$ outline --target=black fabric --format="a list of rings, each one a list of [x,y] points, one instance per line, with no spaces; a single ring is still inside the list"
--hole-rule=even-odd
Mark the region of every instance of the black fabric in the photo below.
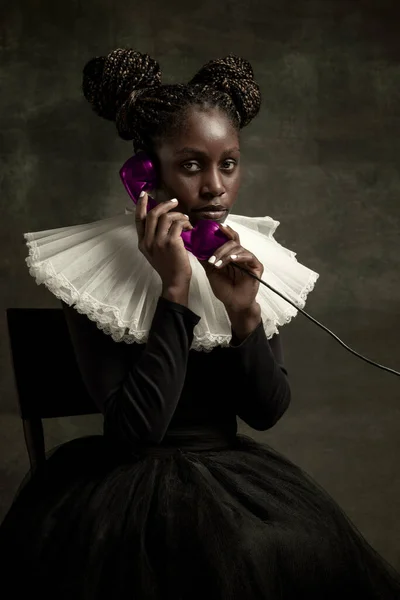
[[[286,410],[290,401],[290,389],[285,370],[282,364],[283,356],[279,335],[268,342],[262,324],[243,342],[227,348],[216,348],[209,353],[189,350],[193,337],[193,331],[200,318],[187,308],[160,298],[156,310],[147,345],[117,343],[98,329],[96,324],[66,305],[62,304],[85,385],[105,418],[105,433],[113,436],[128,448],[138,442],[161,442],[168,428],[178,426],[220,424],[236,431],[236,414],[257,430],[265,430],[273,426]]]
[[[88,390],[104,416],[104,435],[82,438],[62,445],[50,456],[46,464],[21,491],[0,528],[3,586],[12,585],[13,597],[38,593],[42,599],[106,600],[139,599],[284,600],[400,599],[400,576],[370,546],[327,493],[302,470],[268,446],[237,434],[237,414],[253,427],[264,430],[273,426],[286,410],[291,399],[279,336],[268,342],[261,325],[243,342],[206,353],[189,350],[197,317],[186,308],[160,299],[147,345],[116,344],[85,317],[63,306],[82,375]]]

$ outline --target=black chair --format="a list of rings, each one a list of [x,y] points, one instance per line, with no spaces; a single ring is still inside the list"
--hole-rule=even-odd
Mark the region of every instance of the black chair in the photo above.
[[[10,308],[6,310],[8,330],[20,413],[23,423],[24,435],[32,473],[46,460],[46,453],[42,419],[93,414],[99,412],[86,390],[79,371],[62,309],[22,308]]]

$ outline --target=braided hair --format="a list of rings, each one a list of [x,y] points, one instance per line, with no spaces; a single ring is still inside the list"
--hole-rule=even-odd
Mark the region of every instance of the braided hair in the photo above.
[[[251,64],[242,58],[231,55],[221,59],[211,61],[201,68],[188,84],[161,85],[161,70],[159,64],[148,55],[129,49],[116,49],[105,57],[96,57],[89,61],[83,69],[83,94],[98,115],[106,119],[115,121],[119,136],[125,140],[132,140],[135,152],[142,150],[152,150],[156,141],[169,135],[182,125],[186,110],[192,106],[205,110],[216,108],[223,110],[237,130],[247,125],[259,112],[261,101],[260,89],[254,78]]]

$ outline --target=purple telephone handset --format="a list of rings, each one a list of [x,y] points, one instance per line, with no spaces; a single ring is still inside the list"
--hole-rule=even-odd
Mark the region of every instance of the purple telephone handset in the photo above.
[[[150,192],[156,188],[157,183],[155,169],[150,159],[144,152],[140,152],[127,160],[120,171],[120,177],[129,195],[135,204],[136,204],[142,191]],[[182,232],[182,238],[184,242],[185,248],[200,260],[206,260],[213,255],[214,251],[228,241],[227,236],[219,229],[219,225],[215,222],[210,220],[200,220],[191,231],[186,231]],[[149,196],[148,201],[148,211],[156,206],[156,202]]]

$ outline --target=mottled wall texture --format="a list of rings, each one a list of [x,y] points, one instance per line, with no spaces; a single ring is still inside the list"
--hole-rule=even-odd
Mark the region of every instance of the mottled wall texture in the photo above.
[[[27,465],[10,359],[4,311],[8,307],[56,307],[59,303],[43,288],[37,287],[27,272],[22,232],[57,227],[111,216],[124,209],[126,198],[118,177],[118,169],[131,152],[130,144],[117,138],[113,124],[96,118],[80,93],[81,71],[87,59],[125,45],[153,55],[162,65],[166,83],[189,79],[205,61],[233,52],[251,60],[265,100],[260,116],[243,134],[245,178],[236,212],[251,216],[268,214],[281,222],[276,239],[298,253],[298,258],[322,276],[308,303],[308,310],[357,350],[384,364],[400,369],[399,197],[400,185],[400,6],[396,0],[206,0],[200,2],[148,0],[140,3],[117,0],[71,0],[67,2],[16,0],[9,2],[1,22],[1,182],[0,259],[1,313],[0,324],[1,374],[0,477],[2,514],[7,509]],[[335,497],[369,540],[391,562],[400,568],[400,474],[399,470],[400,380],[357,360],[300,314],[282,333],[293,390],[293,406],[272,432],[250,434],[276,447],[308,471]],[[56,420],[45,425],[49,447],[76,436],[101,430],[99,418]],[[46,364],[38,376],[46,386]],[[35,339],[25,339],[35,353]]]

